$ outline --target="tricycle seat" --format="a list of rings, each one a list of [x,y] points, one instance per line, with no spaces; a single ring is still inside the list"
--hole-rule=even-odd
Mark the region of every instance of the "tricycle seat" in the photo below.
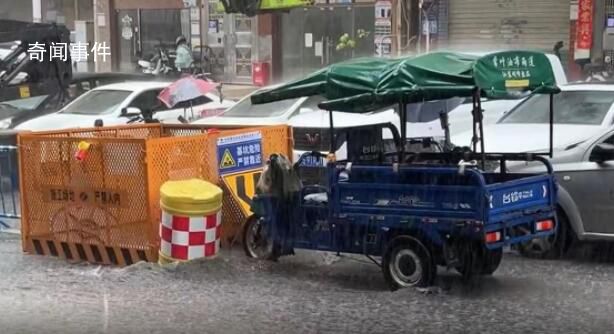
[[[328,194],[325,192],[320,192],[318,193],[312,193],[307,195],[303,198],[305,203],[308,204],[316,204],[323,205],[328,203]]]

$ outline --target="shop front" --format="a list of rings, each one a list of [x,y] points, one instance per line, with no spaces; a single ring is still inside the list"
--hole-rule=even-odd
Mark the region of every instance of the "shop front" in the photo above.
[[[71,31],[75,30],[75,21],[93,21],[94,12],[93,7],[93,0],[45,0],[40,2],[41,18],[43,22],[53,22],[64,25]],[[33,5],[31,1],[29,5]]]
[[[469,51],[518,48],[539,50],[548,52],[552,52],[553,48],[558,41],[569,41],[570,13],[570,0],[517,0],[495,1],[490,0],[456,1],[448,1],[449,46],[454,49]]]
[[[376,32],[376,18],[390,16],[389,11],[385,10],[383,15],[377,10],[373,2],[366,3],[339,3],[317,4],[312,7],[294,9],[281,15],[281,29],[276,32],[280,41],[281,52],[277,52],[281,58],[281,78],[286,80],[301,76],[333,63],[352,58],[364,56],[373,56],[377,53],[382,54],[382,50],[390,51],[380,42],[376,46],[376,39],[387,41],[379,25]]]
[[[255,50],[257,47],[257,17],[251,18],[241,14],[226,14],[220,1],[208,1],[208,23],[207,44],[210,49],[211,72],[214,76],[221,79],[226,82],[241,83],[252,83],[252,72],[253,60],[256,59]]]
[[[139,70],[137,61],[142,58],[150,58],[160,50],[174,50],[177,37],[184,35],[193,48],[200,46],[200,12],[198,8],[185,7],[184,2],[180,1],[115,1],[114,12],[111,21],[115,27],[112,38],[115,52],[115,67],[121,71],[130,72]]]

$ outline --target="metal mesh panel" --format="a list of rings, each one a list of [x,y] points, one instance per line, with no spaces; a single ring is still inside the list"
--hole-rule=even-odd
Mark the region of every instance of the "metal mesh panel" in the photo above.
[[[202,126],[184,125],[186,126],[174,125],[164,125],[162,129],[162,135],[166,137],[182,137],[187,136],[198,135],[206,133],[207,127]]]
[[[105,138],[87,139],[92,144],[85,161],[77,161],[73,156],[81,138],[26,137],[20,140],[22,179],[22,222],[26,251],[34,251],[27,248],[31,240],[44,240],[84,245],[138,250],[150,253],[156,245],[154,237],[157,232],[148,214],[146,165],[145,164],[145,140],[129,140]],[[117,262],[102,256],[94,256],[93,262]]]
[[[24,134],[19,136],[23,248],[29,252],[63,257],[67,259],[121,265],[130,264],[140,260],[156,261],[159,244],[158,229],[160,213],[159,190],[162,184],[169,180],[200,178],[219,185],[218,166],[216,148],[218,137],[257,131],[261,132],[264,158],[275,152],[291,156],[291,131],[286,126],[224,130],[212,134],[203,134],[205,127],[144,125],[112,128],[73,130],[58,132]],[[239,234],[246,217],[235,200],[225,188],[222,238],[226,244]],[[82,139],[92,144],[84,161],[76,161],[74,155]]]
[[[89,138],[95,138],[99,137],[110,138],[124,138],[143,139],[158,138],[162,136],[162,126],[159,124],[149,124],[145,125],[135,125],[111,127],[98,127],[78,129],[73,129],[64,131],[42,132],[36,133],[36,136],[53,137],[66,137]]]
[[[160,197],[159,190],[163,183],[170,180],[177,180],[193,178],[200,178],[217,184],[216,178],[212,178],[207,168],[208,164],[208,155],[210,143],[206,135],[199,136],[170,138],[164,138],[153,141],[149,141],[147,145],[147,158],[149,185],[149,196],[150,212],[151,216],[156,218],[156,225],[159,219],[161,213],[160,204]]]
[[[246,218],[239,204],[230,193],[229,189],[225,185],[221,184],[224,192],[223,197],[222,229],[221,234],[221,239],[222,247],[228,248],[232,247],[234,243],[240,240],[242,229],[247,217]]]

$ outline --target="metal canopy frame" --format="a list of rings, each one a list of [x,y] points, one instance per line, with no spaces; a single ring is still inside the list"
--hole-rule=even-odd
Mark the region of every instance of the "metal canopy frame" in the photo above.
[[[481,90],[477,87],[473,91],[472,100],[473,107],[472,109],[473,127],[472,145],[473,155],[464,155],[466,158],[478,156],[483,170],[487,160],[499,160],[501,164],[501,172],[505,174],[505,160],[525,160],[530,161],[537,160],[542,161],[541,156],[546,156],[553,157],[553,148],[554,100],[554,94],[549,92],[549,151],[546,153],[533,153],[529,154],[515,153],[487,153],[485,150],[483,117],[483,110],[481,104]],[[398,149],[398,155],[399,163],[404,161],[405,153],[405,144],[407,140],[407,104],[403,97],[398,104],[400,116],[400,141]],[[329,110],[330,134],[330,145],[329,154],[335,154],[335,134],[333,110]],[[429,156],[449,159],[460,155],[456,153],[445,153],[430,153]],[[477,155],[477,145],[479,141],[480,149],[479,155]]]

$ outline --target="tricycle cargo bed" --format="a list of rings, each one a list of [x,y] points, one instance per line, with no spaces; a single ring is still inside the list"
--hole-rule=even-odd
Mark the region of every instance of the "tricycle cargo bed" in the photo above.
[[[341,171],[336,174],[347,173],[347,177],[335,177],[332,194],[335,198],[332,211],[339,215],[388,215],[447,221],[474,221],[483,223],[487,231],[509,228],[519,224],[534,224],[537,220],[553,218],[556,196],[556,188],[552,175],[506,174],[488,174],[470,168],[460,173],[457,167],[402,167],[395,171],[391,166],[354,166],[348,171]]]

